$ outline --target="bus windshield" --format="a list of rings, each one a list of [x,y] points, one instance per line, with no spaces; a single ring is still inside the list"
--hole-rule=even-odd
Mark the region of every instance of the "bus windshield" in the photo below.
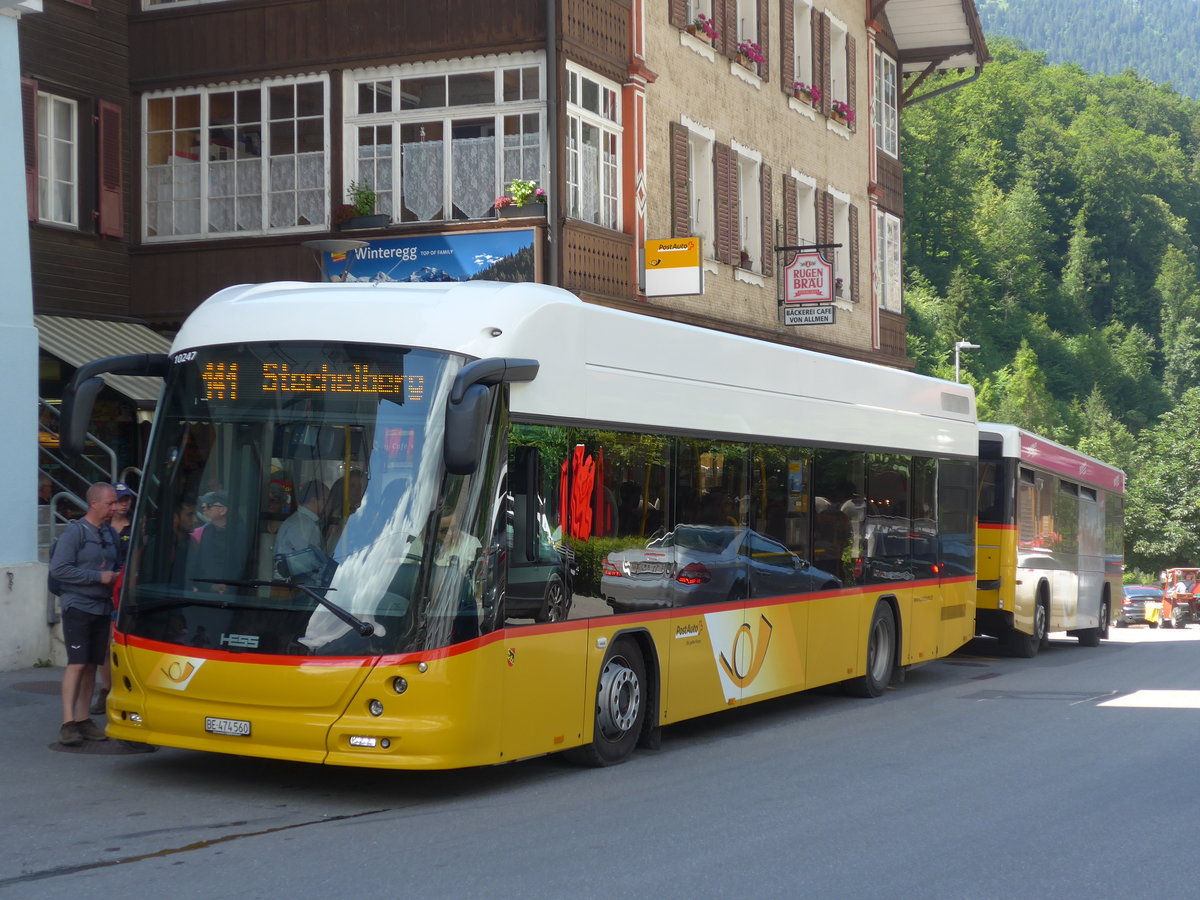
[[[214,347],[174,354],[150,450],[118,626],[126,635],[191,647],[239,653],[346,656],[391,654],[444,645],[479,630],[478,598],[482,596],[480,487],[475,476],[445,476],[442,455],[446,395],[464,359],[433,351],[326,343],[264,343]]]

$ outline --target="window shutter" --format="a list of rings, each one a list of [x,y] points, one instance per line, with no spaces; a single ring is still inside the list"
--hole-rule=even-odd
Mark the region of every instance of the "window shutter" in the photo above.
[[[813,76],[822,92],[820,111],[827,116],[830,110],[831,76],[831,29],[827,16],[823,13],[818,15],[814,12],[812,18],[814,71]]]
[[[860,251],[859,228],[859,215],[858,208],[851,203],[848,216],[849,226],[850,281],[849,288],[849,294],[851,302],[858,302],[860,298],[859,293],[859,255]]]
[[[674,26],[681,29],[686,27],[689,23],[687,19],[687,0],[670,0],[668,8],[669,23]]]
[[[714,217],[716,253],[718,261],[732,265],[740,249],[738,229],[738,201],[736,169],[733,151],[729,146],[717,143],[714,147],[714,184],[716,196],[715,213]]]
[[[848,35],[846,40],[847,82],[847,101],[851,108],[856,113],[854,121],[849,124],[850,130],[855,130],[858,119],[858,106],[856,98],[856,43],[853,36]]]
[[[784,244],[788,246],[798,246],[799,242],[798,222],[797,181],[789,175],[783,175],[783,204]]]
[[[736,0],[713,0],[714,20],[719,9],[722,17],[721,23],[715,25],[718,31],[720,45],[717,49],[725,56],[731,59],[736,58],[737,30],[737,9]]]
[[[795,0],[781,0],[781,25],[780,36],[781,42],[780,57],[781,88],[786,95],[792,95],[792,85],[796,80],[795,65],[795,36],[794,31],[795,11],[794,6]]]
[[[833,215],[834,203],[832,195],[823,190],[817,197],[817,244],[827,245],[833,243],[834,228],[833,223]],[[832,259],[835,250],[824,251],[828,258]]]
[[[99,208],[98,230],[101,235],[120,238],[124,237],[124,218],[122,152],[123,148],[122,134],[123,112],[119,105],[100,99],[98,132]]]
[[[37,145],[37,100],[38,84],[36,80],[21,78],[21,96],[24,130],[24,149],[28,221],[37,221],[39,216],[38,199],[39,195]]]
[[[670,136],[671,150],[670,157],[672,237],[678,238],[690,236],[690,208],[691,203],[688,164],[688,130],[680,122],[670,122]]]
[[[764,81],[769,81],[770,54],[769,47],[769,0],[757,0],[757,42],[760,46],[763,58],[767,62],[756,66],[759,77]]]
[[[770,277],[774,276],[775,259],[773,225],[774,219],[772,185],[772,172],[771,167],[765,164],[760,164],[760,200],[762,255],[762,272],[765,277]]]

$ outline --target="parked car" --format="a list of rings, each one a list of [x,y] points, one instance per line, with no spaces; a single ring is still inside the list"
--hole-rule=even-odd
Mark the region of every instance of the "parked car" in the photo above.
[[[723,526],[683,525],[644,546],[610,553],[604,561],[600,592],[614,612],[671,608],[837,589],[842,583],[832,574],[819,569],[780,543],[747,528]]]
[[[1156,617],[1153,621],[1146,617],[1146,602],[1158,604],[1162,601],[1162,590],[1159,586],[1149,585],[1125,585],[1121,609],[1115,624],[1119,627],[1126,627],[1131,624],[1149,624],[1151,628],[1156,628],[1158,624]]]

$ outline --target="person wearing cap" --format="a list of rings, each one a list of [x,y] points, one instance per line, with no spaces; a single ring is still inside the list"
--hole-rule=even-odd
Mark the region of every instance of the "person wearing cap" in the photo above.
[[[132,519],[131,520],[134,492],[124,483],[118,482],[113,485],[116,496],[116,502],[113,508],[111,526],[117,534],[119,539],[118,550],[118,568],[123,567],[128,553]]]
[[[203,495],[200,500],[200,512],[206,523],[192,533],[196,543],[188,558],[188,580],[192,591],[212,591],[218,593],[227,593],[231,586],[228,582],[245,579],[246,548],[244,541],[239,540],[238,531],[229,507],[229,496],[225,490],[214,490]]]

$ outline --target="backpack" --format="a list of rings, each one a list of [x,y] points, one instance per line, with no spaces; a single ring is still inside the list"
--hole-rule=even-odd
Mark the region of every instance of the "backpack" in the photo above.
[[[47,585],[49,592],[57,596],[61,595],[66,586],[52,575],[52,567],[55,550],[62,535],[66,533],[66,528],[64,531],[58,535],[50,545],[49,560],[51,567],[47,575]],[[69,523],[67,528],[73,527],[74,523]]]

